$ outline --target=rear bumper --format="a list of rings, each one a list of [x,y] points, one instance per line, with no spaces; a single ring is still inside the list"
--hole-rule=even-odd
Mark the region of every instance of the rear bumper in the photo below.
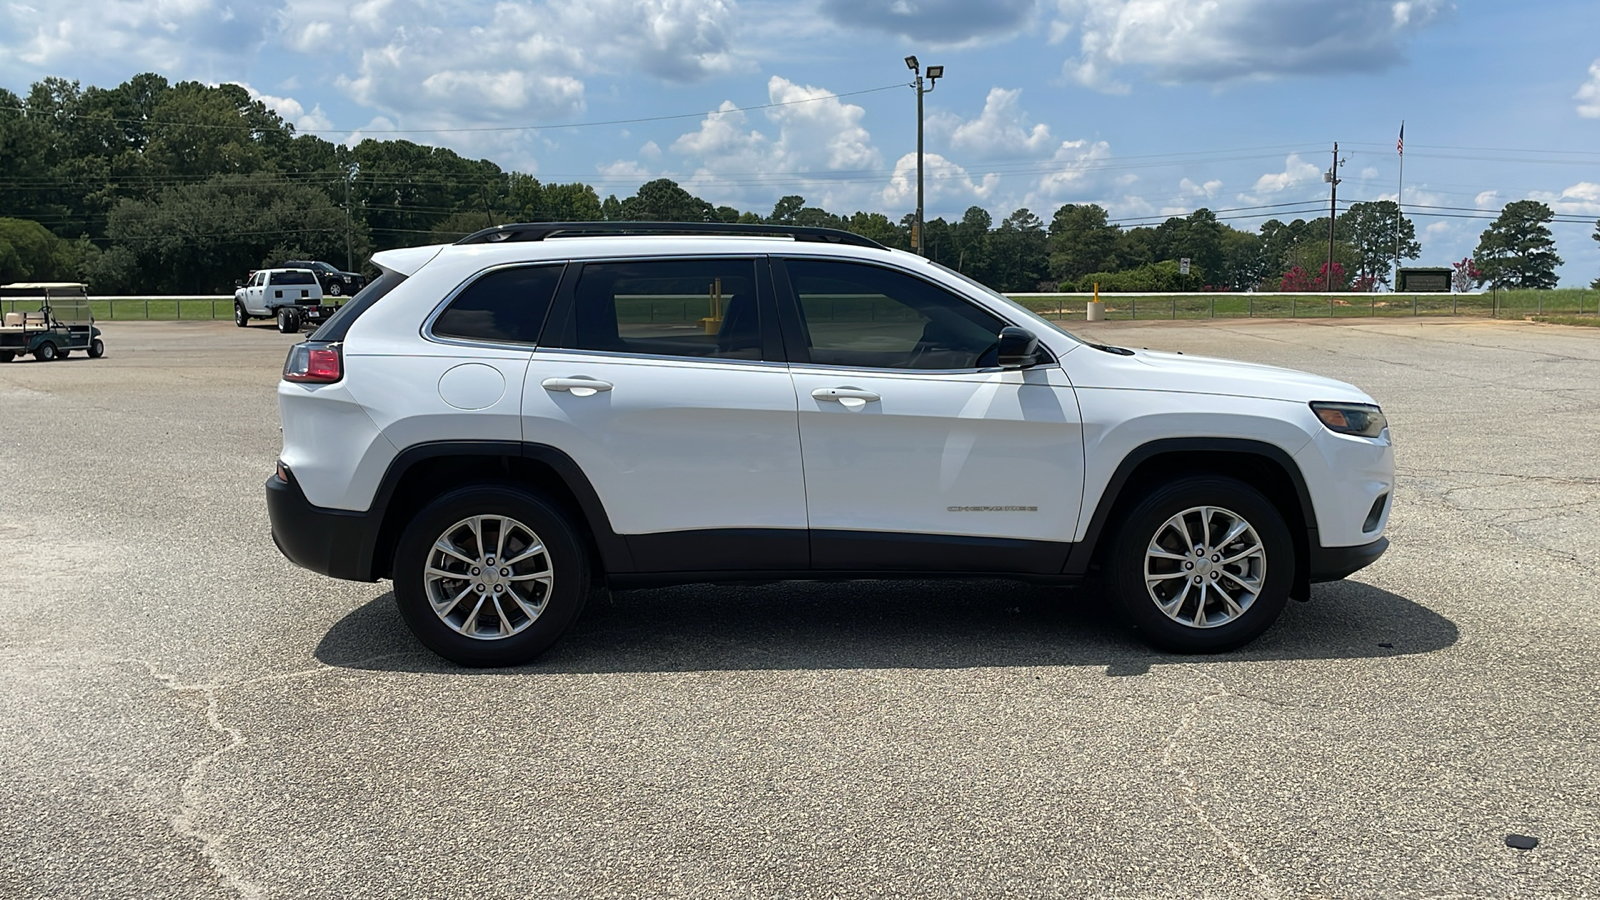
[[[1368,544],[1343,547],[1331,547],[1313,546],[1310,552],[1310,582],[1317,583],[1342,579],[1376,561],[1386,550],[1389,545],[1388,538],[1381,538]]]
[[[309,502],[291,474],[291,481],[285,482],[274,476],[266,481],[266,498],[274,543],[285,557],[296,564],[315,572],[337,578],[358,581],[375,582],[373,560],[379,523],[378,517],[369,513],[327,509],[315,506]]]

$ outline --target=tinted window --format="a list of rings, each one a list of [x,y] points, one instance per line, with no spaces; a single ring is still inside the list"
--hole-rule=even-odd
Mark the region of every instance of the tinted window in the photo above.
[[[435,336],[498,342],[536,343],[563,270],[561,265],[502,269],[489,272],[468,285],[435,321],[431,330]]]
[[[790,259],[785,262],[799,305],[811,363],[816,364],[875,368],[938,369],[965,369],[989,367],[997,364],[996,343],[1004,322],[970,302],[927,281],[897,271],[869,265],[815,260]]]
[[[585,264],[575,290],[573,314],[564,345],[579,349],[661,355],[750,360],[763,359],[762,340],[754,260],[704,260]]]
[[[309,272],[296,271],[292,272],[284,272],[272,273],[270,277],[270,283],[276,285],[307,285],[316,283],[314,275]]]
[[[344,304],[307,339],[314,341],[342,341],[356,319],[385,295],[406,280],[406,276],[392,271],[385,271],[374,281],[369,283],[350,300]]]

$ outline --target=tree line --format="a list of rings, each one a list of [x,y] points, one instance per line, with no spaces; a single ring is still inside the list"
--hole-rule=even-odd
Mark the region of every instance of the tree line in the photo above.
[[[482,228],[514,221],[698,221],[820,226],[844,229],[905,250],[912,246],[913,214],[894,220],[880,212],[833,213],[786,195],[768,213],[713,205],[666,178],[644,183],[631,197],[601,196],[587,183],[558,184],[406,140],[366,139],[351,147],[301,133],[239,85],[173,82],[148,72],[109,90],[50,77],[33,85],[25,97],[0,88],[0,283],[21,280],[84,280],[98,293],[225,293],[245,271],[292,258],[317,258],[355,267],[377,250],[452,240]],[[1336,218],[1330,270],[1328,219],[1268,220],[1253,231],[1234,228],[1205,208],[1149,226],[1123,228],[1096,204],[1066,204],[1045,219],[1019,208],[996,224],[988,211],[973,205],[956,222],[938,218],[925,223],[924,250],[938,262],[1003,291],[1318,290],[1374,290],[1389,284],[1396,251],[1406,260],[1421,255],[1413,224],[1392,201],[1354,202]],[[1544,203],[1518,200],[1485,231],[1470,266],[1471,281],[1517,287],[1554,287],[1559,260],[1547,225],[1554,216]]]

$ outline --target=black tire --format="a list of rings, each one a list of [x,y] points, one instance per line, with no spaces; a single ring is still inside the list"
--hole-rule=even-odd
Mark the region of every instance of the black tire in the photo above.
[[[299,332],[298,314],[291,309],[284,307],[277,310],[277,330],[283,334],[290,334]]]
[[[63,349],[58,351],[56,358],[59,359],[65,359],[70,356],[72,351],[67,349]]]
[[[104,346],[103,342],[99,337],[92,340],[86,354],[91,358],[97,359],[103,357],[104,353]]]
[[[339,282],[335,282],[329,285],[329,294],[336,297],[341,296],[343,292],[342,286]]]
[[[0,351],[0,363],[8,363],[14,360],[17,354],[13,351],[7,350],[5,351]]]
[[[236,301],[234,312],[234,321],[237,327],[244,328],[248,326],[250,317],[241,303]]]
[[[411,520],[397,546],[393,563],[394,592],[399,611],[414,634],[425,646],[449,661],[468,667],[514,666],[530,662],[554,644],[574,622],[583,608],[590,582],[584,543],[566,514],[544,500],[510,484],[482,484],[455,489],[437,498]],[[531,598],[545,602],[538,616],[529,618],[508,602],[506,624],[520,629],[507,637],[471,638],[443,620],[430,601],[425,571],[434,562],[435,546],[455,525],[475,516],[506,517],[531,530],[545,549],[543,561],[536,556],[530,564],[552,573],[550,585],[541,597],[533,597],[539,586],[522,581],[521,588]],[[471,590],[475,580],[464,570],[462,580],[436,583],[441,591]],[[485,604],[480,625],[502,621],[492,605]],[[495,595],[484,592],[465,596],[491,599]],[[441,557],[445,565],[456,565]]]
[[[1142,496],[1120,521],[1108,558],[1108,579],[1120,616],[1153,648],[1178,653],[1220,653],[1240,647],[1266,631],[1280,615],[1290,592],[1296,565],[1294,542],[1279,510],[1257,490],[1238,480],[1219,476],[1193,476],[1175,479]],[[1172,553],[1180,549],[1179,531],[1166,525],[1181,513],[1202,507],[1211,508],[1212,537],[1201,539],[1210,546],[1217,529],[1226,529],[1232,516],[1243,520],[1257,537],[1265,578],[1251,578],[1252,561],[1223,565],[1216,563],[1249,548],[1249,541],[1225,544],[1226,549],[1195,560],[1155,558],[1149,562],[1154,574],[1168,576],[1147,587],[1147,550],[1157,546]],[[1229,601],[1236,602],[1248,594],[1232,574],[1260,584],[1260,590],[1234,614],[1211,587],[1226,585]],[[1191,535],[1200,534],[1199,513],[1193,513],[1182,521],[1191,528]],[[1153,594],[1164,594],[1177,617],[1164,612]],[[1207,598],[1205,610],[1194,614],[1198,598]],[[1189,593],[1195,583],[1203,585],[1197,596]],[[1223,619],[1221,624],[1205,625],[1205,619]],[[1193,548],[1182,548],[1185,555],[1193,555]],[[1194,576],[1207,580],[1191,583]]]
[[[57,351],[56,346],[47,340],[34,350],[33,355],[36,360],[42,362],[46,362],[51,361],[57,358]]]

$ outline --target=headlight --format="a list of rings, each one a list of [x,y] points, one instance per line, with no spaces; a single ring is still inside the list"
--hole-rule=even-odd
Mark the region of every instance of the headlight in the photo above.
[[[1387,426],[1387,420],[1377,405],[1331,402],[1311,402],[1310,407],[1322,423],[1329,429],[1338,433],[1373,438],[1379,437]]]

